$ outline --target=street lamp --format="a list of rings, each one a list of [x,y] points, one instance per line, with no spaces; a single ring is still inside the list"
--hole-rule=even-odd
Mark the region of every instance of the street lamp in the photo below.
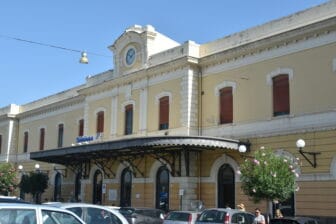
[[[238,150],[240,153],[244,153],[248,150],[247,149],[246,145],[242,145],[244,144],[240,145],[239,145]]]
[[[307,152],[302,149],[305,147],[305,141],[303,139],[299,139],[296,141],[296,145],[298,149],[300,154],[309,162],[312,167],[316,168],[317,165],[316,160],[316,155],[322,154],[319,152]],[[307,154],[313,156],[313,161],[310,160],[306,155]]]

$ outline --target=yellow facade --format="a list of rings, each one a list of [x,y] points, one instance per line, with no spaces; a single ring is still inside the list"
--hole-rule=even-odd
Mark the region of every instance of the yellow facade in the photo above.
[[[263,147],[271,148],[277,153],[283,153],[294,158],[300,158],[300,176],[297,180],[300,190],[294,194],[292,209],[298,215],[312,216],[334,220],[336,188],[336,99],[335,95],[336,73],[336,2],[331,1],[318,7],[201,45],[190,41],[180,44],[158,32],[151,26],[132,26],[109,47],[114,53],[113,69],[87,78],[85,84],[21,106],[11,105],[0,109],[1,161],[23,166],[26,172],[34,170],[34,164],[39,162],[42,170],[48,173],[50,181],[49,187],[42,197],[48,200],[55,200],[56,181],[61,181],[62,187],[59,197],[67,201],[75,197],[86,202],[119,205],[127,199],[131,206],[158,207],[168,191],[167,209],[195,209],[196,204],[202,200],[205,207],[221,207],[226,199],[220,196],[224,188],[220,183],[219,178],[222,168],[227,165],[232,171],[233,186],[230,190],[233,205],[243,202],[250,212],[256,207],[267,209],[267,202],[254,203],[242,191],[238,171],[240,165],[246,157]],[[278,116],[273,115],[273,78],[283,74],[288,75],[289,91],[289,114]],[[232,122],[220,125],[220,90],[225,87],[232,87]],[[315,168],[299,153],[295,143],[299,139],[304,139],[306,143],[304,150],[317,153]],[[160,103],[161,97],[169,97],[168,121],[169,127],[160,129]],[[133,106],[132,123],[132,133],[125,135],[126,119],[125,108],[128,104]],[[103,132],[97,139],[97,112],[104,111]],[[84,137],[93,137],[88,141],[78,142],[79,122],[84,119]],[[227,146],[203,145],[209,136],[215,142],[217,138],[226,142]],[[238,147],[241,142],[250,142],[250,151],[245,154],[239,152]],[[125,58],[128,50],[133,48],[137,54],[133,63]],[[64,124],[62,147],[58,147],[59,124]],[[44,150],[39,149],[41,128],[45,129]],[[23,152],[25,131],[28,135],[27,153]],[[127,185],[127,174],[126,170],[130,172],[131,178],[130,186]],[[61,173],[61,180],[56,180],[57,173]],[[48,152],[56,152],[57,158]],[[82,174],[76,183],[77,174]],[[161,187],[167,187],[164,191],[160,192]],[[169,174],[167,184],[165,173]]]

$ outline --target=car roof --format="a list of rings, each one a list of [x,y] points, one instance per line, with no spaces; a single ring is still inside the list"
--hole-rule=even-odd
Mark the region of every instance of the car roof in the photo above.
[[[47,202],[43,204],[45,205],[49,205],[50,206],[63,208],[74,207],[92,207],[106,209],[106,210],[110,210],[112,209],[108,206],[92,204],[88,203],[84,203],[62,202]]]
[[[66,210],[58,207],[56,207],[40,204],[33,204],[15,203],[2,203],[0,207],[1,208],[15,208],[30,209],[28,208],[35,209],[39,209],[52,210],[62,211]]]

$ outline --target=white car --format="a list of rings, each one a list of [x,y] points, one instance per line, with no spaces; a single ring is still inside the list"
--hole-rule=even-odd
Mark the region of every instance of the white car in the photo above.
[[[168,213],[163,222],[163,224],[194,224],[200,214],[200,212],[194,211],[172,211]]]
[[[46,203],[46,204],[69,210],[73,212],[77,215],[88,224],[128,224],[127,220],[118,210],[109,208],[107,206],[97,205],[85,203],[61,203],[55,202],[53,203]]]
[[[0,204],[0,223],[3,224],[11,223],[20,224],[79,224],[85,224],[77,215],[70,211],[63,209],[44,205],[28,204],[8,203]]]

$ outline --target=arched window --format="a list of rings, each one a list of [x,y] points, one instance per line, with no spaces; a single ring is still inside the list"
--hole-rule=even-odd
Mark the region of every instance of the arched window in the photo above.
[[[93,204],[102,204],[102,186],[103,178],[102,173],[98,170],[97,170],[94,175],[93,178],[93,201],[92,199]]]
[[[126,106],[125,107],[125,132],[124,130],[125,135],[129,135],[132,134],[133,130],[133,106],[134,105],[130,104]]]
[[[103,133],[104,131],[104,111],[101,111],[97,113],[97,122],[96,133]]]
[[[289,91],[289,78],[287,74],[281,74],[272,78],[273,86],[273,115],[275,116],[286,115],[290,113]]]
[[[64,124],[59,124],[58,127],[58,148],[62,147],[63,146],[63,142],[64,128]]]
[[[169,98],[168,96],[164,96],[159,99],[159,130],[169,129]]]
[[[25,153],[27,153],[28,149],[28,140],[29,136],[28,131],[26,131],[24,132],[24,136],[23,151]]]
[[[125,168],[122,172],[121,177],[121,182],[120,201],[120,206],[125,207],[127,206],[131,206],[131,198],[132,180],[132,173],[130,169],[129,168]]]
[[[40,140],[39,144],[40,142],[39,146],[39,150],[44,150],[45,135],[45,128],[41,128],[40,131]]]
[[[220,107],[219,105],[220,113],[220,124],[232,123],[233,121],[233,99],[232,88],[230,85],[229,87],[225,87],[219,90],[220,92],[220,103],[219,101]]]
[[[163,166],[161,167],[160,167],[157,173],[156,182],[156,208],[163,209],[161,210],[168,211],[169,209],[169,172],[167,168],[168,167]]]
[[[229,164],[225,164],[220,167],[218,174],[218,178],[217,182],[218,186],[217,185],[218,203],[218,207],[220,208],[224,208],[228,206],[232,208],[235,208],[235,177],[234,172],[232,168]]]
[[[61,199],[61,188],[62,182],[61,175],[58,171],[55,177],[54,194],[54,201],[61,201],[62,197]]]

